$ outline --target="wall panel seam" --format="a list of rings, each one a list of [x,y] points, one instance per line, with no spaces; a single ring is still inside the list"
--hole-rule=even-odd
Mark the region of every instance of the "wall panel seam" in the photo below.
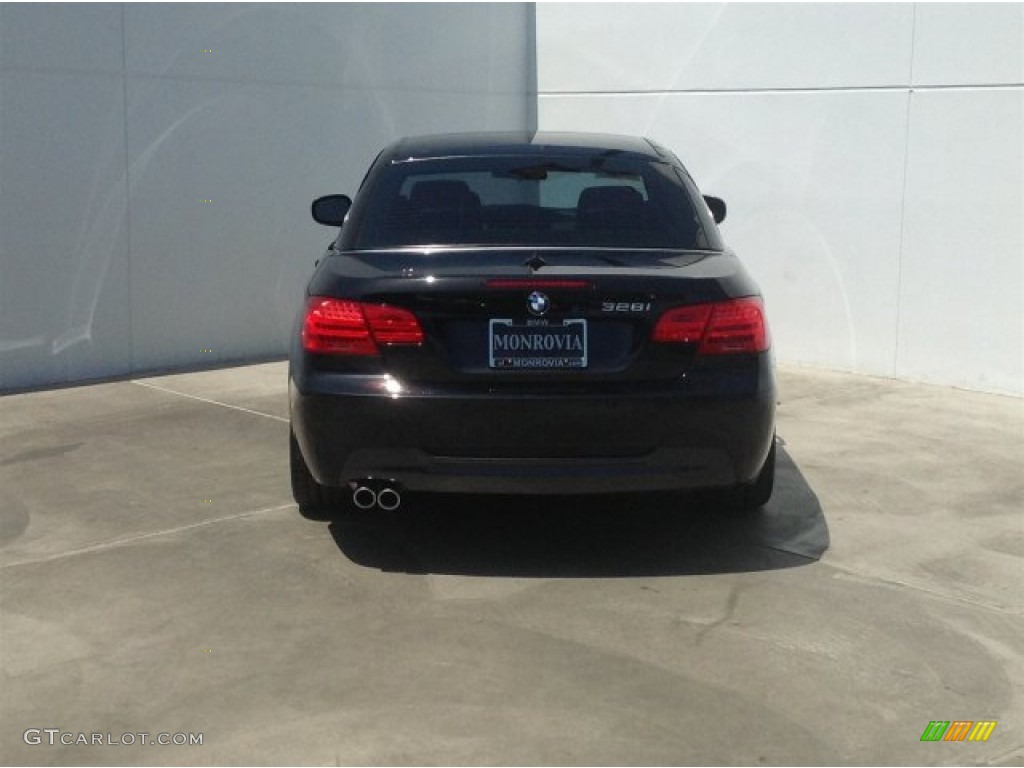
[[[126,15],[125,4],[121,2],[120,7],[122,105],[122,130],[125,198],[125,209],[126,275],[125,279],[127,287],[126,306],[128,333],[128,365],[127,372],[135,372],[134,342],[135,338],[133,308],[133,294],[132,271],[133,253],[131,218],[130,150],[128,140],[128,125],[129,113],[127,64]]]
[[[922,85],[864,86],[818,87],[766,88],[702,89],[642,90],[618,91],[546,91],[537,93],[539,98],[590,97],[614,97],[653,96],[660,97],[678,95],[732,95],[810,94],[839,93],[898,93],[910,90],[917,91],[959,92],[976,90],[983,91],[1008,91],[1024,89],[1024,83],[1004,83],[998,84]]]

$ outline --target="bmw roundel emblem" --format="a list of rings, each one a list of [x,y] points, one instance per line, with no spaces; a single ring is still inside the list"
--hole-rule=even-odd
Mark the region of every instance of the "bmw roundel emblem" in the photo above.
[[[538,291],[533,291],[527,298],[527,304],[529,312],[535,316],[542,316],[550,309],[550,300],[545,294]]]

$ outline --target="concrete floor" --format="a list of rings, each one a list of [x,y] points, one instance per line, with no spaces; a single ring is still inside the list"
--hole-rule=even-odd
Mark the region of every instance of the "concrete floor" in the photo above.
[[[1020,765],[1024,760],[1024,571],[1024,401],[955,390],[793,368],[780,371],[780,472],[776,495],[761,518],[725,517],[701,503],[663,496],[523,500],[445,497],[423,500],[415,514],[328,522],[303,518],[291,502],[287,478],[285,364],[272,364],[0,397],[0,760],[6,764],[967,764]],[[202,746],[59,745],[60,734],[99,733],[116,741],[138,732],[202,733]],[[920,742],[929,720],[997,720],[985,743]],[[29,729],[59,729],[57,745],[24,743]]]

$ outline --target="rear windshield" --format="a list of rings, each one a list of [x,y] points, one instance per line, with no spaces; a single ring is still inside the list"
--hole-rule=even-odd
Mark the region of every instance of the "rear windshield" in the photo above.
[[[385,167],[362,196],[350,223],[354,228],[347,239],[349,248],[364,249],[442,245],[522,246],[584,246],[591,247],[701,249],[715,246],[713,234],[710,240],[681,175],[671,164],[616,157],[582,158],[539,158],[535,156],[470,158],[402,162]]]

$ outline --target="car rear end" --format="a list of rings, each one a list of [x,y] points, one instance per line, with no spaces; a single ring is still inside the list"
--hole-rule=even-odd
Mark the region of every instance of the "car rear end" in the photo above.
[[[691,182],[671,159],[635,157],[595,162],[593,154],[489,155],[478,149],[469,159],[379,160],[359,195],[336,249],[318,266],[297,324],[289,370],[294,443],[314,483],[322,487],[489,493],[577,493],[744,487],[755,482],[767,464],[773,443],[775,393],[768,331],[758,290],[733,254],[718,247],[717,233]],[[659,184],[673,193],[656,195]]]

